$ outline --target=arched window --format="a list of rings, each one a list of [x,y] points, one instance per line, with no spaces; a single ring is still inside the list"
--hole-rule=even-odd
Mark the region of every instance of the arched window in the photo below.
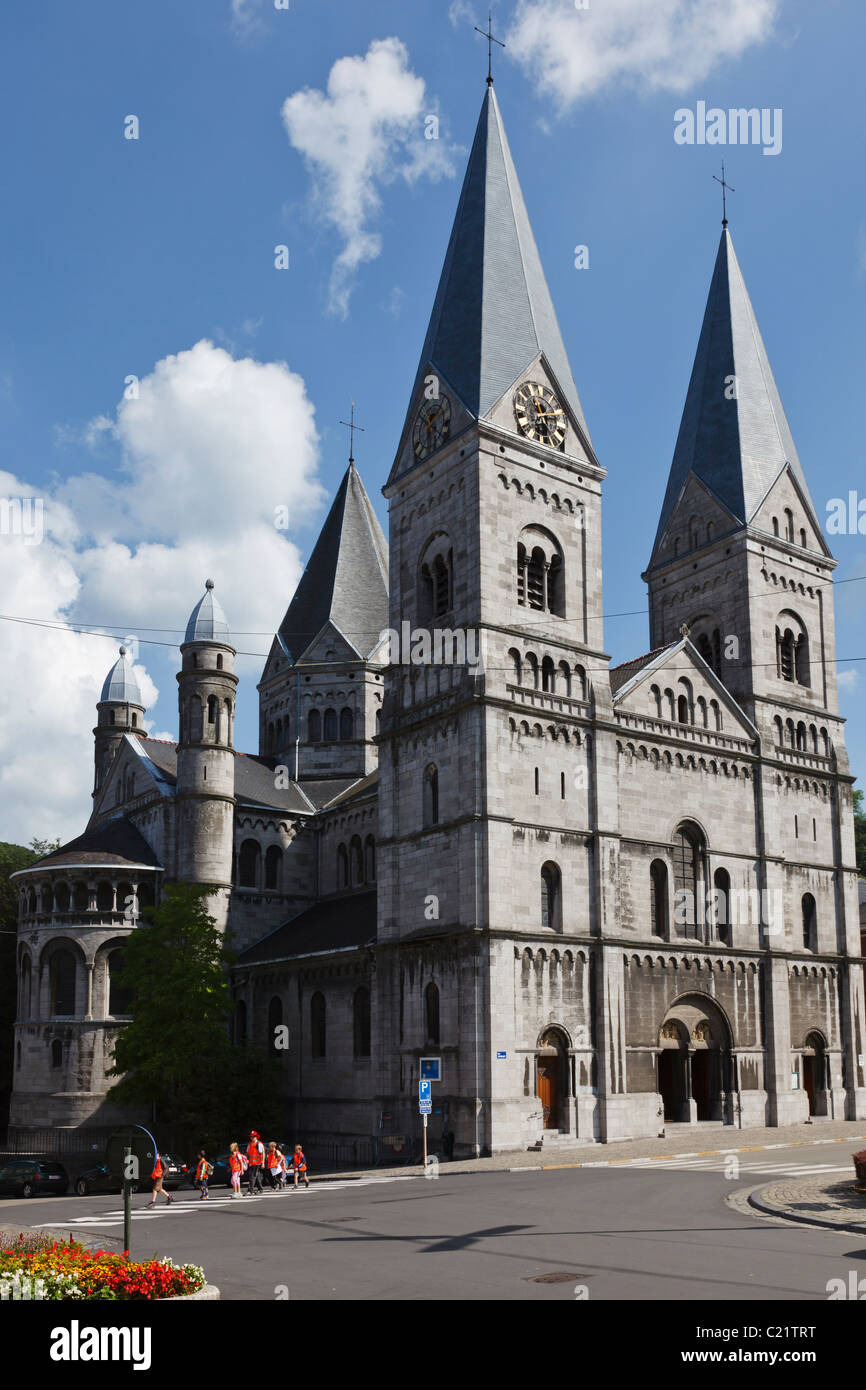
[[[368,1058],[371,1054],[371,1005],[370,990],[361,985],[355,992],[353,1002],[353,1049],[355,1058]]]
[[[318,991],[312,995],[310,1006],[311,1034],[311,1050],[313,1058],[324,1058],[326,1054],[326,1008],[324,995]]]
[[[817,929],[816,906],[815,900],[812,894],[808,893],[802,897],[802,922],[803,946],[805,950],[813,951],[817,950]]]
[[[802,548],[807,548],[807,534],[805,528],[800,528],[799,537],[800,538],[799,543]]]
[[[772,519],[772,529],[774,537],[779,537],[780,534],[779,521],[777,517],[773,516]]]
[[[70,892],[68,884],[64,883],[57,884],[55,892],[55,901],[56,911],[64,913],[70,911]]]
[[[513,681],[516,685],[520,685],[522,680],[522,665],[520,653],[514,648],[510,648],[508,654],[512,664],[512,677]]]
[[[217,654],[216,661],[216,666],[218,670],[223,670],[223,658],[222,654]]]
[[[539,526],[528,526],[521,534],[517,548],[517,592],[518,604],[539,611],[545,611],[558,616],[565,616],[563,556],[559,544],[549,532]]]
[[[20,978],[19,1016],[22,1020],[30,1017],[31,1007],[31,985],[32,971],[30,957],[25,954],[21,963]]]
[[[113,950],[108,957],[109,987],[109,1004],[108,1011],[111,1016],[125,1016],[131,1014],[131,1008],[134,997],[134,992],[130,987],[121,985],[120,980],[124,964],[124,952],[120,950]]]
[[[234,1019],[234,1040],[237,1045],[244,1045],[247,1040],[247,1008],[245,1002],[242,1000],[237,1003]]]
[[[371,884],[376,882],[376,861],[375,840],[373,836],[369,835],[365,840],[364,850],[365,866],[365,881]]]
[[[719,868],[714,872],[715,908],[715,922],[718,939],[725,944],[731,944],[730,883],[730,875],[725,869]]]
[[[52,1069],[58,1069],[62,1067],[62,1042],[58,1039],[54,1039],[51,1044],[51,1065]]]
[[[97,910],[104,913],[112,911],[114,900],[114,894],[112,884],[102,881],[97,884]]]
[[[692,515],[689,519],[688,525],[690,548],[692,550],[697,549],[700,543],[699,534],[699,521],[697,515]]]
[[[277,1030],[282,1027],[283,1019],[283,1007],[281,997],[273,996],[270,1001],[268,1007],[268,1049],[281,1058],[285,1055],[285,1048],[277,1048]]]
[[[423,798],[423,821],[425,826],[437,824],[439,820],[439,803],[438,770],[434,764],[429,764],[424,773]]]
[[[321,741],[321,716],[318,709],[310,709],[308,717],[308,742],[315,743]]]
[[[796,614],[789,612],[782,612],[777,619],[776,628],[777,674],[784,681],[801,684],[806,687],[811,686],[809,645],[808,634],[802,621]]]
[[[435,983],[431,982],[426,986],[424,995],[426,1042],[431,1044],[438,1045],[440,1041],[440,1025],[439,990]]]
[[[677,716],[678,722],[685,724],[689,723],[689,705],[687,696],[684,694],[680,694],[677,699]]]
[[[351,838],[349,849],[351,880],[352,886],[360,886],[363,882],[363,855],[360,837],[356,835]]]
[[[339,733],[340,739],[344,741],[352,739],[354,734],[354,723],[353,712],[350,707],[343,707],[340,713],[340,724]]]
[[[695,825],[684,824],[675,832],[673,848],[675,901],[675,918],[680,936],[699,937],[702,917],[700,894],[703,844],[703,837]]]
[[[349,882],[349,864],[347,850],[345,844],[339,844],[337,852],[337,884],[338,888],[344,888],[348,886]]]
[[[650,693],[653,702],[655,715],[660,718],[661,716],[661,692],[659,687],[655,684],[651,686]]]
[[[212,725],[216,724],[218,703],[216,695],[209,695],[207,701],[207,712],[208,724]]]
[[[539,689],[539,669],[537,657],[534,653],[530,652],[526,654],[526,662],[527,684],[532,688]]]
[[[116,713],[114,710],[110,710],[110,725],[114,725],[116,721]]]
[[[665,938],[667,932],[668,913],[667,900],[667,865],[662,861],[657,859],[650,864],[651,894],[651,928],[653,935]]]
[[[76,912],[88,911],[89,895],[87,885],[84,881],[80,880],[74,884],[74,908]]]
[[[784,726],[781,717],[775,716],[773,720],[775,735],[775,741],[777,746],[784,747]]]
[[[712,521],[708,521],[706,529],[706,537],[708,543],[712,541],[714,537],[714,524]]]
[[[270,845],[267,850],[265,856],[265,889],[278,890],[280,886],[280,873],[283,857],[283,853],[281,847],[277,845]]]
[[[585,668],[579,664],[574,667],[574,675],[575,683],[574,694],[575,698],[585,701],[587,698],[587,680]]]
[[[261,850],[257,840],[247,839],[241,843],[239,858],[239,886],[243,888],[254,888],[258,886],[261,854]]]
[[[555,688],[554,662],[550,656],[545,656],[542,661],[541,667],[542,685],[542,690],[549,693],[553,693]]]
[[[696,723],[701,727],[708,728],[708,708],[706,698],[701,695],[696,699]]]
[[[807,751],[807,736],[805,722],[799,721],[796,727],[796,746],[799,751]]]
[[[786,525],[785,538],[788,541],[793,543],[795,538],[793,511],[787,507],[784,511]]]
[[[541,870],[541,924],[542,928],[561,930],[561,875],[558,866],[552,863],[545,863]]]
[[[571,696],[571,671],[568,663],[564,660],[559,662],[558,667],[559,678],[561,682],[562,691],[567,696]]]
[[[272,720],[267,727],[267,747],[268,751],[273,751],[276,746],[276,736],[274,724]]]
[[[324,714],[323,737],[325,741],[336,740],[338,727],[336,710],[330,708],[325,710]]]
[[[420,591],[419,616],[421,620],[443,617],[453,606],[453,553],[449,537],[443,532],[438,532],[427,542],[422,553],[420,568]]]
[[[74,1016],[76,1012],[76,962],[71,950],[59,949],[52,954],[50,965],[50,990],[51,1012],[52,1016]]]

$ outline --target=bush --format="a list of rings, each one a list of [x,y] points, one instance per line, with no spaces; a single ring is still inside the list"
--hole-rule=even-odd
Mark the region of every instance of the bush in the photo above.
[[[203,1269],[194,1265],[175,1266],[170,1257],[139,1262],[131,1261],[127,1253],[119,1254],[101,1250],[90,1251],[71,1238],[67,1244],[41,1233],[23,1234],[0,1250],[0,1299],[65,1300],[109,1300],[122,1301],[159,1299],[196,1292],[206,1284]]]

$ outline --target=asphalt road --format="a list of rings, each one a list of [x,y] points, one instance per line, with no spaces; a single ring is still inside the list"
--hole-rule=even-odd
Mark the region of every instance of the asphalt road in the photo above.
[[[133,1256],[171,1255],[174,1261],[199,1263],[228,1300],[569,1300],[703,1300],[725,1303],[737,1300],[826,1301],[828,1280],[866,1274],[866,1241],[849,1233],[780,1224],[733,1209],[724,1200],[778,1174],[832,1167],[839,1157],[805,1159],[801,1148],[749,1155],[732,1178],[724,1174],[724,1160],[543,1171],[528,1170],[449,1175],[444,1167],[438,1180],[393,1176],[314,1184],[309,1190],[230,1201],[226,1188],[215,1188],[207,1204],[191,1189],[182,1189],[173,1205],[150,1210],[148,1197],[134,1197]],[[25,1227],[44,1225],[122,1238],[122,1211],[119,1197],[0,1199],[0,1223]],[[539,1276],[561,1276],[560,1280],[538,1283]]]

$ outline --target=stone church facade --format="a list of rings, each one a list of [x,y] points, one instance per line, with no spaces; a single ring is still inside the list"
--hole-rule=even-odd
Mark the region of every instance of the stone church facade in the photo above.
[[[431,1140],[452,1134],[457,1155],[657,1134],[668,1124],[781,1125],[825,1117],[866,1119],[866,1024],[850,772],[837,703],[831,557],[797,455],[726,224],[724,228],[649,566],[650,651],[611,669],[602,632],[601,498],[605,471],[597,459],[549,295],[492,86],[488,86],[407,414],[388,483],[390,547],[351,462],[261,675],[259,752],[234,749],[235,654],[229,625],[210,583],[190,618],[181,649],[178,744],[149,739],[134,672],[122,651],[96,704],[94,809],[84,835],[17,875],[21,903],[13,1129],[103,1127],[116,1121],[104,1074],[129,1006],[115,978],[136,911],[173,879],[215,884],[212,910],[242,951],[232,977],[235,1040],[269,1046],[285,1025],[289,1047],[280,1051],[288,1130],[315,1146],[416,1134],[420,1058],[440,1057]]]

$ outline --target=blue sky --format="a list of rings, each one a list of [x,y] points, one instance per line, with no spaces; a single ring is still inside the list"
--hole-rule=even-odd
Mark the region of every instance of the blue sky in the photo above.
[[[73,635],[76,623],[137,637],[153,732],[174,736],[176,641],[209,573],[248,659],[240,664],[238,746],[256,749],[256,677],[346,463],[345,419],[352,398],[365,431],[355,447],[359,468],[387,530],[382,488],[393,460],[484,89],[486,9],[469,1],[293,0],[285,11],[266,0],[150,0],[146,6],[48,4],[7,8],[1,20],[5,215],[0,233],[0,495],[45,498],[43,543],[0,535],[2,613],[54,624],[50,629],[0,622],[5,707],[0,712],[0,839],[76,834],[87,816],[95,698],[115,651],[111,639]],[[856,1],[754,0],[592,0],[582,12],[569,0],[499,0],[493,26],[509,45],[495,57],[496,88],[520,180],[596,450],[609,475],[603,491],[606,613],[605,643],[615,663],[649,648],[642,570],[650,554],[720,230],[720,195],[712,176],[726,159],[731,232],[820,518],[830,498],[866,491],[863,466],[866,237],[861,91],[866,12]],[[674,111],[697,105],[782,109],[782,151],[674,143]],[[852,582],[835,595],[842,708],[854,773],[866,765],[861,707],[866,655],[865,588]],[[830,536],[840,580],[866,574],[866,536]],[[439,117],[439,140],[424,141],[426,116]],[[575,245],[589,247],[589,268],[574,269]],[[289,247],[289,269],[274,268],[276,245]],[[140,400],[123,402],[128,377],[138,378]],[[272,525],[278,505],[289,507],[289,530]],[[139,139],[123,138],[127,116],[139,118]]]

